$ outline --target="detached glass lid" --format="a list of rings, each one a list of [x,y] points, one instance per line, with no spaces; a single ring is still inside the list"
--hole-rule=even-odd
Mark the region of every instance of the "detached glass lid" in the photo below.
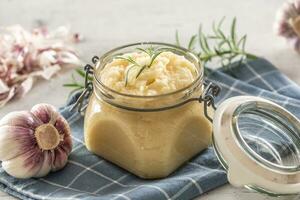
[[[214,131],[214,145],[218,158],[228,172],[228,179],[231,184],[238,187],[245,187],[273,195],[292,194],[300,193],[300,121],[284,108],[270,101],[261,98],[250,96],[236,96],[228,99],[219,105],[215,113],[213,121]]]

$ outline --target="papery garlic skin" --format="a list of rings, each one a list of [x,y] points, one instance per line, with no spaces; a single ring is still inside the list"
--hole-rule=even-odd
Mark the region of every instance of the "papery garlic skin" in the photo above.
[[[287,42],[291,44],[294,49],[300,53],[300,0],[292,0],[294,1],[286,2],[284,3],[277,13],[274,28],[276,33],[281,36],[286,38]]]
[[[29,111],[12,112],[3,117],[0,121],[0,159],[2,162],[2,166],[5,171],[12,176],[19,178],[41,177],[46,175],[51,171],[55,171],[61,169],[66,165],[68,157],[72,149],[71,130],[66,120],[58,113],[54,107],[48,104],[38,104]]]
[[[48,80],[60,71],[61,69],[69,67],[81,66],[82,62],[75,51],[73,44],[81,41],[82,37],[78,33],[74,34],[71,34],[68,27],[62,26],[56,29],[50,31],[44,26],[29,31],[18,25],[13,26],[5,27],[0,27],[0,97],[0,107],[4,106],[9,100],[20,98],[30,91],[37,78],[40,78]]]

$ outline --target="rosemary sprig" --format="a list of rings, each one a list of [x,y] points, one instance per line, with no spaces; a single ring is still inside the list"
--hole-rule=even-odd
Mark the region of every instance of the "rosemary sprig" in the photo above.
[[[236,18],[233,19],[231,25],[229,33],[225,33],[222,29],[222,27],[225,17],[223,17],[216,25],[215,21],[212,25],[212,33],[208,34],[204,34],[201,25],[199,29],[198,34],[191,36],[187,48],[197,54],[199,58],[202,62],[204,66],[206,73],[208,68],[207,64],[212,61],[216,61],[220,62],[225,69],[232,69],[232,63],[236,62],[239,65],[248,59],[256,59],[256,56],[246,51],[246,45],[247,35],[240,36],[239,38],[236,32]],[[118,56],[114,58],[126,60],[131,64],[127,69],[125,76],[125,86],[128,86],[129,77],[138,78],[144,70],[151,67],[158,55],[167,50],[164,48],[156,48],[150,47],[145,49],[137,48],[137,50],[145,53],[150,57],[150,61],[148,65],[140,66],[131,56]],[[66,87],[74,88],[71,94],[77,91],[85,89],[83,83],[79,83],[75,78],[74,74],[72,74],[72,82],[63,85]],[[81,69],[76,69],[77,74],[84,79],[86,73]],[[177,30],[175,36],[177,46],[182,46],[179,38],[179,34]],[[91,74],[87,79],[92,80]]]
[[[138,66],[140,65],[130,56],[127,57],[123,56],[116,56],[115,59],[121,59],[125,60],[133,65]]]
[[[179,38],[179,34],[178,30],[176,30],[175,35],[175,39],[176,43],[174,43],[178,46],[182,46],[181,45]]]
[[[243,35],[242,37],[238,37],[236,30],[236,18],[233,19],[231,25],[229,34],[227,34],[222,30],[222,26],[225,19],[224,16],[217,25],[213,21],[212,30],[212,34],[205,34],[202,30],[201,24],[197,35],[193,35],[190,40],[188,44],[187,48],[197,54],[199,58],[202,62],[205,68],[207,68],[207,63],[217,60],[225,68],[231,70],[232,64],[234,62],[238,62],[236,63],[240,64],[248,59],[256,59],[257,57],[250,53],[246,52],[245,47],[247,36]],[[179,35],[177,31],[175,36],[176,44],[180,46]],[[196,48],[196,41],[198,38],[198,48]]]
[[[135,75],[135,79],[137,79],[145,69],[150,68],[153,64],[156,58],[163,52],[162,49],[156,48],[156,49],[151,46],[151,47],[145,49],[139,48],[135,48],[138,50],[145,53],[149,56],[150,60],[149,64],[143,65],[138,64],[131,56],[117,56],[114,58],[118,59],[122,59],[132,64],[127,68],[127,70],[125,74],[125,87],[127,86],[129,81],[130,77],[132,77],[133,73],[137,73]],[[137,69],[137,71],[135,70],[133,69]]]

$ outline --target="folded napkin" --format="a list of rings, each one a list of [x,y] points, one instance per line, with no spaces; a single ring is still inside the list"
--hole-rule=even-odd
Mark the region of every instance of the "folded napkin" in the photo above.
[[[83,117],[75,112],[70,112],[69,109],[79,95],[76,95],[69,99],[65,107],[61,108],[60,111],[69,122],[72,130],[74,146],[67,165],[63,170],[50,174],[44,178],[22,180],[11,177],[0,168],[0,188],[5,192],[22,199],[54,199],[63,200],[67,199],[106,200],[110,199],[127,200],[133,199],[141,200],[192,199],[227,182],[226,174],[219,163],[211,147],[200,153],[172,174],[166,178],[157,180],[143,180],[107,161],[87,151],[84,144],[83,135]],[[222,87],[221,95],[217,98],[217,104],[230,97],[240,95],[249,95],[260,96],[271,100],[286,108],[299,118],[300,116],[300,87],[291,81],[284,75],[279,72],[274,66],[264,59],[259,59],[249,62],[241,66],[228,71],[222,69],[214,72],[209,75],[209,79]]]

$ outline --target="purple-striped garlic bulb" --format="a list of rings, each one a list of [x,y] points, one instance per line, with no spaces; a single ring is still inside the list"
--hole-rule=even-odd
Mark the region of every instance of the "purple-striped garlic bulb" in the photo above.
[[[275,23],[275,27],[274,27],[277,34],[286,38],[289,43],[294,47],[294,49],[300,53],[300,0],[292,0],[294,1],[287,2],[283,4],[282,8],[278,11]]]
[[[29,111],[17,111],[9,113],[0,120],[0,159],[2,162],[2,166],[5,171],[12,176],[19,178],[41,177],[46,175],[51,171],[55,171],[61,169],[66,165],[68,157],[72,148],[72,144],[70,128],[66,120],[58,113],[54,107],[48,104],[37,104]]]

